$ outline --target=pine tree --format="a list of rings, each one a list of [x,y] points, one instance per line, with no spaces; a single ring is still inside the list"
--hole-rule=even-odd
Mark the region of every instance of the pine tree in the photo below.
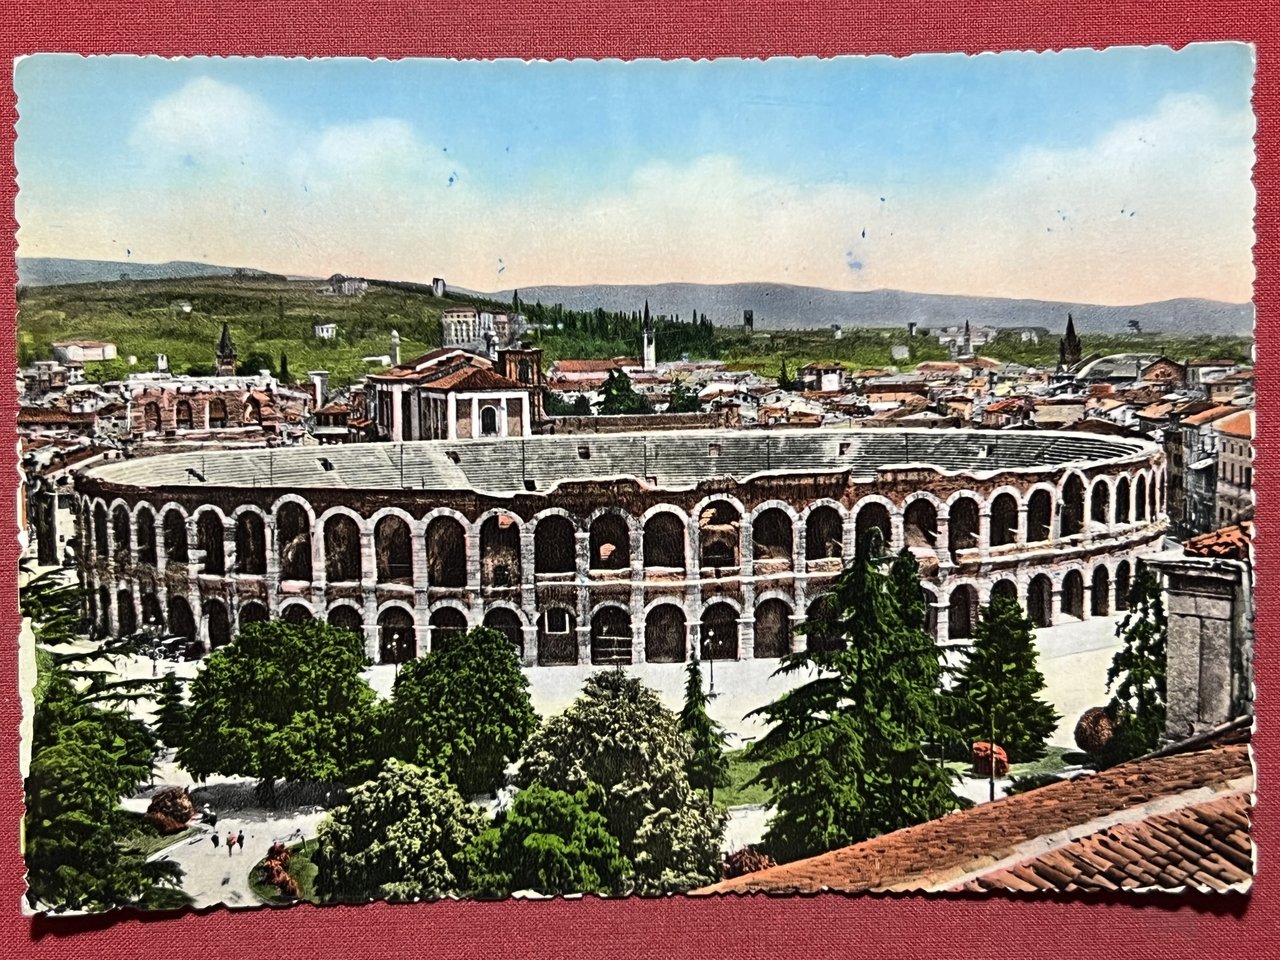
[[[704,691],[699,660],[692,658],[686,668],[686,687],[684,704],[680,717],[680,725],[690,739],[693,752],[685,766],[692,787],[706,791],[709,800],[714,802],[715,788],[729,784],[728,761],[723,749],[728,736],[722,726],[709,716],[708,707],[713,695]]]
[[[852,565],[835,581],[830,592],[812,606],[803,630],[815,648],[784,656],[778,675],[813,672],[815,676],[754,713],[763,715],[773,727],[750,751],[764,762],[757,780],[772,785],[775,811],[765,837],[766,848],[780,862],[806,857],[939,816],[959,805],[950,788],[952,775],[937,762],[938,695],[942,672],[933,638],[905,621],[899,596],[904,586],[884,571],[880,530],[871,530],[860,544]],[[921,593],[918,581],[910,589],[912,597]],[[906,578],[910,568],[904,563],[898,577]]]
[[[183,698],[183,687],[174,674],[168,673],[161,682],[157,702],[155,731],[159,738],[166,746],[177,749],[186,739],[188,728],[187,708]]]
[[[1167,706],[1166,670],[1168,625],[1159,580],[1149,566],[1139,562],[1128,598],[1128,613],[1116,630],[1124,645],[1115,655],[1107,674],[1108,690],[1116,689],[1108,708],[1115,723],[1115,734],[1110,747],[1103,757],[1095,758],[1107,766],[1140,756],[1156,748],[1164,732]]]
[[[977,741],[993,741],[1004,748],[1011,763],[1032,761],[1045,756],[1045,742],[1061,718],[1050,705],[1039,698],[1046,682],[1037,665],[1038,655],[1034,645],[1034,625],[1014,598],[996,596],[981,610],[972,646],[968,649],[955,684],[947,697],[951,723],[966,747]]]
[[[778,377],[778,387],[782,390],[793,390],[794,384],[788,373],[785,358],[781,361],[780,371]]]
[[[293,383],[293,379],[289,369],[288,358],[286,354],[282,352],[280,357],[279,372],[279,379],[282,384],[289,385]]]

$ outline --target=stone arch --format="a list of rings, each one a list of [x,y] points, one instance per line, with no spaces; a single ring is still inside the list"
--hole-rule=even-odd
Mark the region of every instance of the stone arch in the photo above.
[[[1068,473],[1063,482],[1062,495],[1059,508],[1060,512],[1059,524],[1061,536],[1066,537],[1082,533],[1085,514],[1085,488],[1083,478],[1075,471]]]
[[[578,651],[576,625],[576,617],[573,611],[565,606],[556,605],[544,608],[538,617],[538,662],[539,666],[572,665],[578,663]]]
[[[1110,593],[1111,581],[1109,572],[1105,564],[1100,564],[1094,568],[1091,580],[1091,616],[1109,616],[1111,612]]]
[[[806,631],[805,638],[806,651],[819,653],[839,651],[845,647],[845,639],[838,633],[832,633],[816,629],[820,620],[834,621],[831,615],[831,607],[836,601],[834,595],[828,592],[816,596],[809,602],[804,627]]]
[[[219,397],[210,399],[208,407],[208,427],[211,429],[222,429],[228,427],[227,410],[227,406],[225,400]]]
[[[178,430],[191,430],[194,426],[194,421],[192,407],[191,403],[185,399],[177,401],[175,412],[175,425]]]
[[[309,509],[296,500],[288,500],[275,506],[276,528],[276,549],[280,562],[280,575],[283,580],[310,582],[313,578],[312,516]]]
[[[374,547],[377,583],[413,584],[413,538],[410,525],[401,515],[388,513],[377,520],[374,529]]]
[[[1116,567],[1114,576],[1115,608],[1117,612],[1129,610],[1129,595],[1132,584],[1131,565],[1127,559],[1119,562]]]
[[[806,513],[805,519],[806,541],[806,559],[810,561],[842,558],[844,543],[844,517],[834,504],[826,502],[813,505]]]
[[[302,624],[314,619],[314,614],[309,604],[300,600],[295,600],[282,606],[279,618],[286,623],[295,624]]]
[[[576,527],[567,514],[558,511],[541,514],[534,518],[533,534],[534,546],[534,574],[570,574],[576,572]]]
[[[227,604],[219,598],[210,598],[203,604],[203,612],[207,629],[210,649],[215,649],[231,642],[232,637],[231,622]]]
[[[1135,515],[1134,519],[1139,522],[1147,520],[1148,516],[1147,508],[1148,504],[1147,479],[1145,472],[1140,472],[1137,476],[1135,483],[1135,495],[1134,499]]]
[[[740,545],[741,526],[743,515],[741,504],[730,498],[721,496],[706,499],[696,511],[699,548],[699,567],[719,569],[739,567],[741,562]]]
[[[138,563],[154,567],[158,562],[156,527],[156,519],[154,511],[149,507],[144,507],[137,511],[134,522],[137,545],[137,551],[136,555]]]
[[[630,519],[619,510],[605,509],[596,512],[589,521],[588,528],[589,550],[589,570],[619,570],[629,568],[632,525]]]
[[[156,594],[152,592],[142,592],[140,600],[140,611],[141,625],[148,630],[155,632],[162,631],[165,627],[165,620],[164,611]]]
[[[360,582],[363,576],[362,537],[359,523],[348,513],[334,511],[322,520],[326,580],[331,583]]]
[[[1028,587],[1027,612],[1029,617],[1037,627],[1049,627],[1053,621],[1053,587],[1051,579],[1045,574],[1041,573],[1034,576],[1031,580]]]
[[[518,611],[507,605],[493,605],[485,614],[483,620],[483,626],[496,630],[502,633],[515,650],[519,659],[524,657],[524,620]]]
[[[245,400],[243,407],[242,420],[245,425],[258,425],[261,421],[261,403],[256,397],[250,396]]]
[[[96,501],[93,511],[94,523],[94,542],[95,554],[99,557],[105,559],[109,553],[109,533],[108,512],[105,504],[100,501]]]
[[[196,639],[197,632],[195,620],[189,603],[186,597],[176,594],[171,594],[168,599],[166,620],[169,634],[191,642]]]
[[[930,587],[922,585],[921,590],[922,597],[925,607],[925,629],[928,635],[936,639],[938,635],[938,601],[936,592]]]
[[[270,617],[269,612],[265,604],[251,600],[241,604],[239,608],[239,624],[240,630],[251,623],[263,623],[269,621]]]
[[[467,614],[459,607],[446,601],[435,606],[429,613],[428,624],[431,628],[430,639],[430,651],[434,652],[444,649],[468,631]],[[414,654],[410,654],[404,659],[411,659]]]
[[[97,618],[102,634],[109,635],[113,632],[113,627],[110,598],[111,594],[107,586],[103,585],[97,589]]]
[[[1078,619],[1085,619],[1084,598],[1084,583],[1082,573],[1077,569],[1071,569],[1066,572],[1062,580],[1060,609],[1063,614],[1072,616]]]
[[[164,511],[162,526],[166,558],[169,564],[178,563],[184,564],[188,563],[190,558],[186,517],[178,507],[169,507]]]
[[[255,510],[243,510],[238,512],[235,518],[236,528],[236,564],[238,572],[243,575],[262,576],[266,574],[266,526],[263,516]]]
[[[675,510],[658,510],[649,512],[644,521],[642,542],[644,567],[649,568],[665,568],[684,571],[687,561],[687,544],[688,518]]]
[[[196,524],[197,549],[204,553],[202,572],[206,574],[226,575],[225,539],[225,521],[220,511],[212,507],[203,508],[197,513]]]
[[[736,660],[738,656],[738,626],[739,612],[736,607],[726,600],[717,600],[704,607],[700,623],[701,651],[703,660]]]
[[[354,603],[340,602],[332,605],[329,610],[326,617],[328,624],[336,628],[355,633],[363,638],[364,634],[364,619],[363,610]]]
[[[959,553],[977,548],[980,544],[979,531],[980,508],[976,498],[968,494],[960,494],[948,503],[948,551],[953,563],[959,563]]]
[[[1090,489],[1090,519],[1092,523],[1104,526],[1110,524],[1111,508],[1111,489],[1109,481],[1104,477],[1097,477]]]
[[[605,603],[598,606],[591,614],[590,646],[592,663],[598,665],[630,664],[632,660],[632,632],[630,612],[620,604]]]
[[[377,623],[379,643],[379,663],[388,664],[408,662],[416,657],[418,647],[416,626],[412,611],[397,603],[392,602],[383,607],[377,615]],[[458,611],[451,611],[457,616]]]
[[[755,610],[755,631],[754,654],[756,659],[779,658],[790,653],[792,638],[792,618],[793,608],[786,600],[776,597],[772,597],[759,602]]]
[[[497,436],[499,431],[498,424],[498,412],[497,407],[492,404],[488,404],[481,407],[480,412],[480,435],[487,437]]]
[[[466,525],[458,515],[448,514],[438,514],[430,519],[425,528],[425,537],[429,587],[461,588],[467,585],[467,550]]]
[[[1001,597],[1017,602],[1019,601],[1017,583],[1009,578],[1004,578],[994,583],[991,589],[990,596],[992,600]]]
[[[1045,542],[1053,538],[1054,492],[1044,487],[1037,487],[1032,490],[1027,500],[1027,543]]]
[[[968,583],[961,583],[954,587],[950,594],[948,604],[948,635],[951,640],[971,638],[977,621],[978,609],[978,594],[975,587]]]
[[[989,524],[989,545],[993,548],[1017,543],[1019,529],[1019,502],[1013,493],[1005,491],[998,494],[991,500]]]
[[[1115,522],[1119,524],[1126,524],[1130,522],[1131,512],[1131,485],[1128,475],[1122,475],[1117,479],[1115,487]]]
[[[159,433],[161,429],[161,409],[159,403],[153,401],[149,401],[144,404],[143,411],[143,428],[145,433]]]
[[[113,509],[111,514],[112,538],[116,563],[121,566],[128,566],[133,558],[132,545],[132,525],[129,510],[122,504],[117,504]]]
[[[133,636],[138,630],[138,624],[132,591],[128,586],[117,590],[116,605],[119,635],[126,637]]]
[[[883,542],[887,550],[892,542],[891,512],[888,506],[881,501],[865,498],[858,503],[854,521],[855,549],[862,543],[866,534],[873,528],[880,530]]]
[[[921,493],[912,496],[904,508],[904,535],[905,545],[909,548],[936,551],[938,532],[938,502],[932,495]]]
[[[492,511],[482,519],[479,525],[480,537],[481,583],[489,588],[507,588],[518,587],[521,581],[521,529],[517,516],[503,511]]]
[[[794,554],[794,532],[797,519],[792,509],[778,501],[771,501],[758,507],[751,513],[751,533],[753,557],[757,561],[775,561],[779,565],[791,566]]]
[[[683,607],[674,602],[658,602],[650,607],[645,616],[645,661],[656,663],[672,663],[685,661],[687,642],[687,619]]]
[[[1154,472],[1149,479],[1147,495],[1148,496],[1147,511],[1147,519],[1154,521],[1157,517],[1157,484]]]

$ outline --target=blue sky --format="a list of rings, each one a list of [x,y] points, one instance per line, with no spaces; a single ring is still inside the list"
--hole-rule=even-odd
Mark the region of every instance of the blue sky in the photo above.
[[[1139,302],[1173,283],[1168,294],[1248,299],[1252,158],[1251,51],[1239,45],[1206,43],[1181,50],[1129,48],[1049,54],[662,63],[234,60],[37,56],[17,64],[20,253],[146,260],[211,259],[302,273],[357,272],[417,279],[446,273],[468,286],[497,289],[514,283],[779,280],[850,289],[897,285],[911,289]],[[999,269],[963,249],[965,238],[1003,261]]]

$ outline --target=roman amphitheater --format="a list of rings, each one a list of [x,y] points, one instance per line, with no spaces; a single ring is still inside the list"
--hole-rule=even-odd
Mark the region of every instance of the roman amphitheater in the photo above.
[[[472,625],[487,624],[506,632],[528,666],[681,662],[694,651],[707,660],[770,658],[825,640],[800,634],[807,607],[843,567],[863,532],[878,526],[892,549],[910,548],[921,561],[933,630],[940,641],[969,635],[979,605],[1000,592],[1019,598],[1038,625],[1111,614],[1124,601],[1135,557],[1158,548],[1165,526],[1163,453],[1145,441],[1058,432],[827,429],[557,436],[172,454],[108,462],[76,478],[82,580],[90,617],[104,633],[129,634],[148,628],[187,638],[202,650],[226,644],[243,623],[316,618],[363,633],[370,659],[386,664],[418,656]]]

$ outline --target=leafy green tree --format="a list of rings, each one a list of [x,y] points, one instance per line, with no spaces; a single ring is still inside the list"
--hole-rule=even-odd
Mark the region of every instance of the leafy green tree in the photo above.
[[[1160,582],[1149,566],[1139,561],[1128,597],[1128,613],[1116,629],[1123,646],[1114,656],[1107,675],[1108,690],[1116,690],[1108,707],[1114,721],[1115,731],[1111,744],[1103,757],[1095,758],[1107,767],[1147,753],[1158,747],[1165,729],[1167,706],[1167,686],[1166,681],[1168,625]]]
[[[167,673],[160,684],[155,717],[155,731],[161,741],[167,746],[173,748],[179,747],[187,739],[188,725],[187,708],[181,682],[171,673]]]
[[[315,781],[357,782],[372,770],[375,694],[360,674],[367,664],[359,635],[312,620],[297,624],[278,621],[249,624],[240,631],[234,643],[210,653],[190,685],[189,735],[176,754],[179,764],[200,781],[213,774],[250,776],[260,780],[260,792],[269,800],[274,798],[274,781],[279,778]]]
[[[515,780],[518,787],[536,784],[574,794],[597,782],[605,791],[604,813],[611,835],[618,838],[622,854],[632,863],[637,892],[648,894],[687,890],[718,878],[726,815],[690,784],[686,769],[692,750],[676,716],[664,706],[653,691],[619,669],[591,675],[578,699],[563,713],[548,719],[530,739]]]
[[[764,840],[768,851],[781,862],[809,856],[940,816],[959,805],[951,789],[952,775],[937,762],[941,670],[936,645],[926,632],[905,622],[899,595],[910,565],[904,565],[897,583],[883,568],[880,531],[872,530],[859,545],[855,559],[820,602],[814,602],[802,630],[810,639],[810,649],[784,656],[777,675],[812,674],[812,678],[755,712],[772,723],[769,732],[750,749],[763,763],[757,779],[772,786],[774,811]],[[905,596],[916,597],[921,591],[917,580]]]
[[[729,763],[724,751],[727,735],[722,726],[710,717],[708,708],[712,695],[703,690],[700,662],[695,658],[690,660],[686,668],[686,688],[684,704],[680,717],[681,727],[689,737],[692,753],[685,767],[692,787],[705,791],[709,799],[713,800],[716,786],[727,786],[729,782]]]
[[[1034,761],[1045,755],[1047,741],[1061,717],[1041,698],[1046,682],[1037,665],[1038,655],[1034,643],[1034,625],[1014,598],[995,596],[980,612],[972,644],[967,650],[955,683],[946,698],[951,724],[965,748],[977,741],[995,742],[1005,749],[1011,763]]]
[[[593,412],[589,398],[584,394],[578,394],[573,401],[571,412],[573,416],[591,416]]]
[[[466,796],[492,792],[503,784],[503,771],[508,763],[516,758],[538,723],[528,693],[529,684],[520,667],[516,652],[502,632],[479,626],[451,640],[440,649],[403,665],[395,684],[386,727],[393,740],[392,755],[443,774]]]
[[[467,855],[472,892],[478,896],[503,898],[516,891],[529,890],[553,896],[581,892],[620,895],[628,891],[631,865],[621,853],[617,839],[611,835],[603,812],[604,794],[599,785],[591,783],[573,795],[534,784],[517,794],[511,807],[477,838]]]
[[[318,846],[312,858],[317,867],[315,889],[320,899],[356,902],[378,899],[399,900],[432,899],[463,892],[469,887],[465,854],[484,827],[484,815],[466,803],[453,785],[429,771],[394,759],[387,761],[375,778],[352,789],[347,803],[333,810],[317,829]]]
[[[652,412],[649,402],[643,397],[636,393],[627,374],[620,370],[610,370],[602,389],[603,398],[598,412],[604,416],[646,414]]]
[[[692,390],[682,382],[676,382],[670,391],[667,409],[668,413],[698,413],[701,409],[701,401],[696,391]]]
[[[237,363],[238,369],[249,375],[256,375],[259,370],[266,370],[274,376],[276,365],[270,354],[259,351],[254,351]]]

